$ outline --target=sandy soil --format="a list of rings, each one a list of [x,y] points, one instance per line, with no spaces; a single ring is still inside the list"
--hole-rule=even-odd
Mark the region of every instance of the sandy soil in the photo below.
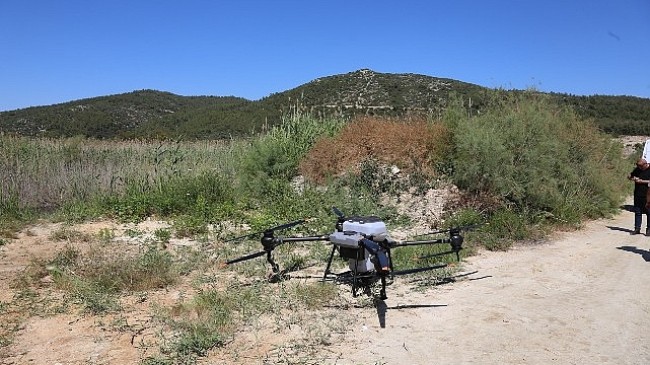
[[[473,278],[422,294],[415,294],[386,300],[385,328],[381,328],[377,317],[367,316],[350,325],[353,329],[341,344],[328,349],[340,356],[336,364],[627,364],[650,364],[650,237],[630,235],[631,213],[623,211],[614,218],[590,222],[580,231],[562,234],[550,242],[539,246],[520,246],[506,253],[484,252],[468,260],[466,269],[478,271]],[[408,305],[415,306],[436,305],[430,308],[390,309]]]
[[[313,364],[638,364],[650,364],[650,237],[629,235],[632,213],[622,210],[616,217],[590,222],[580,231],[563,233],[541,245],[516,247],[508,252],[482,252],[468,259],[463,268],[465,272],[477,272],[454,283],[418,291],[398,279],[388,290],[388,299],[376,308],[368,307],[339,309],[347,332],[339,335],[328,345],[311,346],[309,354],[289,351],[291,338],[284,343],[264,344],[265,336],[243,333],[232,343],[201,360],[199,364],[270,364],[274,363]],[[20,325],[13,344],[0,353],[0,364],[137,364],[146,354],[146,340],[154,336],[147,308],[134,306],[116,318],[102,318],[66,313],[26,318]],[[56,245],[47,242],[48,229],[34,227],[0,249],[0,301],[8,303],[11,299],[10,279],[35,255],[54,252]],[[257,354],[236,359],[227,355],[242,348],[258,348]],[[174,288],[159,295],[173,296]],[[258,353],[260,348],[270,349],[264,353]]]

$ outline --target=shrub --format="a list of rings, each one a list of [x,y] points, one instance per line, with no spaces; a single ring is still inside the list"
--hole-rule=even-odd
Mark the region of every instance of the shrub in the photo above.
[[[450,109],[445,117],[453,133],[454,148],[452,178],[459,188],[477,196],[500,197],[505,204],[518,213],[529,211],[531,216],[539,216],[536,212],[546,212],[545,216],[556,222],[575,224],[585,218],[599,217],[609,213],[618,205],[623,194],[620,177],[624,175],[620,148],[590,122],[578,118],[573,111],[550,102],[547,97],[530,92],[512,98],[495,100],[485,113],[472,117]]]
[[[372,162],[384,165],[395,165],[407,173],[426,171],[432,174],[434,163],[442,159],[449,151],[449,142],[450,135],[445,125],[438,123],[429,123],[422,119],[404,120],[371,118],[365,117],[356,120],[345,126],[337,136],[320,138],[299,165],[299,172],[310,180],[322,184],[328,177],[337,176],[346,172],[361,173],[363,165]]]
[[[244,176],[241,180],[244,185],[251,190],[264,192],[265,182],[274,179],[279,179],[287,181],[294,177],[298,171],[299,162],[312,146],[316,139],[332,135],[342,128],[343,121],[334,119],[318,119],[312,116],[299,113],[283,118],[282,123],[272,128],[269,132],[253,142],[242,158],[242,172]]]

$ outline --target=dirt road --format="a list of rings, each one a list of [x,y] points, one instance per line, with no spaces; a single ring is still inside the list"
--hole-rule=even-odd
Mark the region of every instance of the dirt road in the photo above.
[[[540,246],[517,247],[506,253],[485,252],[468,260],[467,271],[478,270],[472,277],[482,279],[459,282],[422,294],[416,293],[386,300],[385,329],[381,327],[378,313],[369,313],[350,325],[353,329],[339,345],[329,348],[332,363],[340,364],[650,364],[650,237],[628,234],[633,214],[623,210],[615,218],[588,223],[583,230],[559,235],[557,239]]]

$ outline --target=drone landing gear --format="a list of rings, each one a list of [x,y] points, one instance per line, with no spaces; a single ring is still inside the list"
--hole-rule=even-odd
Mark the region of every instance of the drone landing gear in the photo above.
[[[267,261],[270,265],[272,270],[268,277],[268,281],[271,283],[276,283],[284,281],[289,279],[290,277],[287,270],[280,270],[279,265],[273,260],[272,255],[272,251],[267,251]]]
[[[386,287],[392,283],[387,276],[377,276],[375,272],[361,273],[356,273],[353,271],[347,271],[340,273],[330,273],[323,277],[322,282],[331,281],[337,284],[350,285],[353,297],[364,295],[375,298],[377,300],[383,300],[387,299],[386,291]]]
[[[382,300],[387,299],[386,291],[387,281],[385,277],[389,275],[388,266],[392,271],[392,262],[390,262],[390,250],[387,255],[383,254],[379,270],[367,256],[371,253],[376,256],[380,248],[376,243],[365,239],[358,247],[354,248],[333,245],[327,263],[322,280],[325,281],[330,279],[338,283],[351,284],[352,295],[356,298],[359,294],[363,294],[377,298]],[[331,273],[331,265],[337,248],[341,257],[348,260],[349,264],[351,270],[338,274]],[[373,289],[378,281],[380,284],[379,294],[373,293]],[[381,267],[387,268],[381,271]]]

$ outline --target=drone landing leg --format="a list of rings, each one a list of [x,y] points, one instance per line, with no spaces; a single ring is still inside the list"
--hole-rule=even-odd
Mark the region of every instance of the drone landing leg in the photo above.
[[[327,277],[328,274],[330,274],[330,268],[332,263],[333,257],[335,253],[336,247],[335,245],[332,245],[332,250],[329,257],[325,271],[323,277],[323,281],[325,281]]]
[[[381,286],[380,295],[380,299],[383,300],[387,299],[386,290],[386,278],[387,277],[383,276],[381,278]]]
[[[357,298],[357,293],[358,285],[357,287],[358,274],[359,254],[357,250],[357,256],[355,260],[354,270],[352,270],[353,276],[352,291],[353,297]]]
[[[267,262],[271,265],[272,269],[274,275],[278,275],[280,272],[279,267],[272,257],[272,253],[271,251],[267,251]]]

